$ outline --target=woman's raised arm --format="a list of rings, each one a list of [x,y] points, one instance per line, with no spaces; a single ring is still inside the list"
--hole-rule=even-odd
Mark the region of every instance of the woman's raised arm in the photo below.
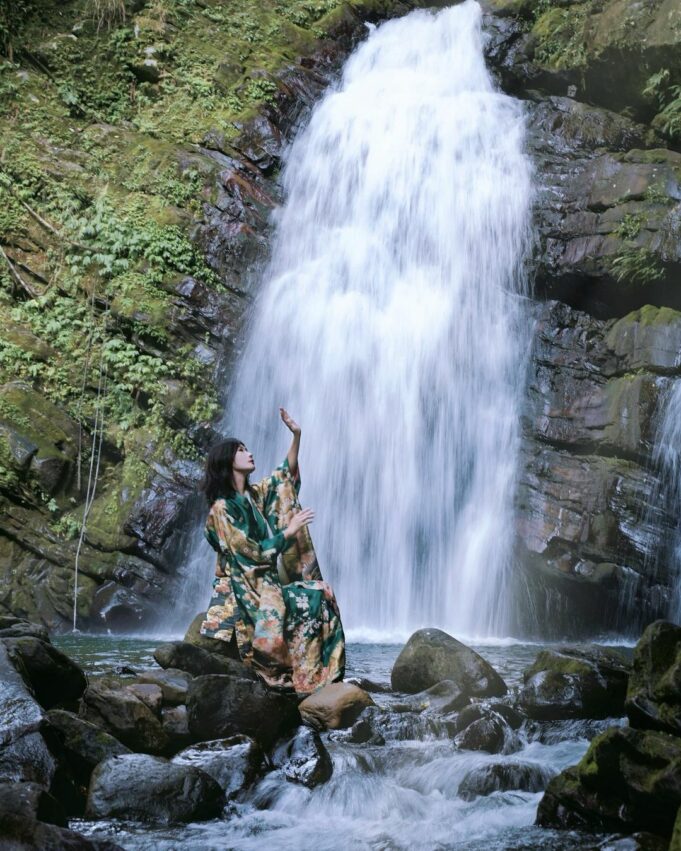
[[[298,472],[298,458],[301,432],[301,428],[297,423],[288,413],[283,407],[280,407],[280,415],[283,422],[292,433],[292,442],[287,454],[288,465],[292,476],[295,478]]]

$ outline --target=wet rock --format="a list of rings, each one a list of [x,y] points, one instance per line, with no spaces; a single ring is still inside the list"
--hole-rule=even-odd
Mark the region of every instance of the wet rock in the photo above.
[[[489,708],[503,718],[512,730],[518,730],[526,720],[526,716],[515,708],[504,703],[489,703]]]
[[[444,714],[461,710],[469,701],[468,696],[462,692],[459,686],[450,680],[444,680],[417,694],[402,704],[398,704],[401,708],[405,708],[409,711]]]
[[[0,783],[0,845],[8,851],[88,851],[123,851],[119,846],[107,840],[90,840],[66,828],[66,817],[59,803],[41,786],[34,783]]]
[[[52,792],[62,805],[69,816],[81,816],[84,812],[87,794],[87,789],[92,771],[98,763],[112,756],[130,753],[130,750],[109,734],[92,724],[67,711],[54,709],[46,714],[41,727],[41,733],[57,763],[56,770],[51,787]]]
[[[81,668],[67,656],[55,648],[51,644],[33,636],[27,636],[18,638],[6,638],[2,640],[10,659],[18,668],[32,689],[38,701],[44,708],[48,709],[59,704],[66,705],[73,704],[80,698],[87,684],[85,676]]]
[[[275,769],[280,769],[287,781],[312,788],[328,781],[332,777],[333,767],[330,755],[324,746],[318,733],[306,727],[300,727],[293,737],[286,741],[280,742],[274,749],[272,753],[272,763]]]
[[[225,675],[208,675],[196,677],[189,685],[187,703],[189,730],[194,740],[203,741],[245,734],[267,747],[299,723],[295,701],[292,697],[267,689],[261,681]]]
[[[494,763],[480,766],[468,772],[462,780],[458,790],[458,796],[467,801],[471,801],[480,796],[485,796],[497,791],[521,790],[536,793],[545,789],[550,779],[556,773],[543,766],[535,763],[507,762],[505,763]]]
[[[447,736],[448,732],[444,717],[425,713],[405,712],[397,712],[376,706],[368,706],[350,729],[346,730],[332,731],[329,735],[331,740],[347,741],[355,743],[364,743],[372,745],[383,745],[388,741],[418,741]]]
[[[32,781],[48,788],[52,782],[57,767],[39,731],[43,716],[43,712],[24,681],[10,660],[7,649],[0,642],[0,718],[2,722],[0,729],[0,782],[11,782]]]
[[[399,655],[392,670],[391,681],[394,690],[413,693],[427,689],[443,680],[452,680],[466,696],[497,697],[505,695],[508,689],[501,677],[481,656],[448,634],[438,629],[422,629],[413,634]]]
[[[187,690],[192,676],[186,672],[171,668],[164,670],[152,669],[142,670],[136,674],[137,682],[153,684],[161,688],[163,704],[169,706],[177,706],[186,702]]]
[[[150,710],[156,715],[159,715],[163,699],[163,694],[159,685],[148,683],[136,683],[125,686],[128,691],[147,705]]]
[[[519,704],[530,718],[547,720],[618,717],[624,713],[624,703],[630,666],[622,655],[614,651],[602,648],[563,647],[558,650],[544,650],[539,653],[534,663],[523,674],[524,685],[519,694]]]
[[[351,728],[347,737],[347,741],[358,744],[368,744],[381,746],[385,744],[385,740],[383,736],[373,728],[371,721],[367,718],[360,717]]]
[[[633,664],[626,699],[626,711],[632,725],[638,728],[660,730],[681,736],[681,627],[665,621],[656,621],[648,626],[639,640],[634,651]]]
[[[184,642],[171,642],[159,646],[154,652],[154,658],[163,669],[172,668],[187,672],[193,676],[199,676],[211,674],[230,674],[244,678],[255,679],[256,675],[240,661],[217,653],[213,653],[192,644]],[[225,644],[215,640],[214,644]]]
[[[42,736],[36,732],[28,732],[0,746],[0,782],[19,782],[26,781],[38,783],[46,788],[51,787],[56,771],[57,765]]]
[[[21,638],[29,636],[34,637],[45,642],[49,642],[49,634],[47,630],[44,626],[11,616],[2,616],[0,619],[0,639],[11,638]]]
[[[538,809],[537,824],[551,827],[623,832],[648,831],[665,836],[671,836],[677,810],[681,804],[681,739],[663,732],[637,730],[626,727],[610,728],[593,740],[583,759],[551,780]]]
[[[80,711],[80,716],[94,724],[103,727],[117,739],[132,750],[155,754],[165,753],[169,745],[169,739],[159,720],[144,702],[113,678],[103,678],[90,684],[83,695]]]
[[[58,752],[60,759],[67,760],[71,768],[83,783],[87,784],[92,770],[98,763],[111,757],[132,753],[129,749],[114,737],[97,726],[70,712],[63,710],[54,709],[46,713],[41,727],[41,731],[53,752]]]
[[[171,759],[174,764],[194,766],[212,777],[221,786],[228,800],[236,798],[253,784],[262,771],[264,755],[261,748],[253,739],[243,735],[232,736],[232,737],[199,743],[183,750]]]
[[[198,821],[218,816],[224,803],[224,794],[213,778],[193,766],[176,764],[162,758],[139,754],[132,754],[109,759],[99,764],[93,773],[88,794],[86,814],[88,818],[125,818],[163,823]]]
[[[161,723],[164,731],[167,735],[169,739],[169,752],[174,752],[190,744],[191,740],[191,735],[189,731],[187,709],[185,705],[179,705],[177,706],[165,707],[161,709]]]
[[[502,716],[486,707],[480,711],[480,716],[472,720],[465,719],[459,722],[461,731],[454,738],[456,745],[463,750],[476,750],[491,753],[510,753],[519,748],[519,743],[511,728]]]
[[[348,683],[331,683],[304,699],[298,706],[298,710],[304,723],[318,731],[346,728],[352,726],[364,709],[374,703],[370,696],[359,687]]]

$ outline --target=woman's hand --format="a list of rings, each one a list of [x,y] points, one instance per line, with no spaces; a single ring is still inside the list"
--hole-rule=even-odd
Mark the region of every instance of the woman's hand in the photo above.
[[[283,407],[279,407],[280,415],[282,420],[289,430],[295,435],[299,436],[301,432],[301,428]]]
[[[287,539],[295,535],[298,531],[309,524],[314,520],[314,511],[311,509],[304,509],[294,514],[283,533],[285,538]]]

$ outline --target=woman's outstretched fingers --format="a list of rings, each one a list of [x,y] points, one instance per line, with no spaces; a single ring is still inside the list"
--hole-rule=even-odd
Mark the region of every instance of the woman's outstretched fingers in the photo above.
[[[301,429],[297,422],[292,418],[285,408],[281,407],[279,409],[281,418],[284,423],[291,432],[295,433],[299,433]]]

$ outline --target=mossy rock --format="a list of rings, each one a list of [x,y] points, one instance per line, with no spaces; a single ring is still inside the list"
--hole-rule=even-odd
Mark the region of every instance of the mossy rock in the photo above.
[[[550,781],[537,813],[537,824],[542,826],[597,831],[621,831],[627,833],[639,830],[647,831],[667,837],[671,836],[677,811],[681,802],[681,739],[661,732],[641,731],[626,727],[613,727],[596,737],[580,762],[562,772]]]
[[[634,650],[633,666],[626,697],[626,710],[632,725],[638,728],[660,730],[681,736],[681,626],[660,620],[649,625],[644,632]]]
[[[535,661],[523,674],[524,685],[519,694],[519,704],[529,717],[541,720],[557,720],[575,718],[595,718],[618,717],[623,714],[630,665],[620,653],[605,648],[591,647],[563,647],[556,650],[544,650],[539,653]]]

